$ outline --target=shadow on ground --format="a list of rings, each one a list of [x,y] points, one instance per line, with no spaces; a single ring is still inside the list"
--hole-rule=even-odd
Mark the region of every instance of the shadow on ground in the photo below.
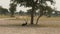
[[[7,25],[0,25],[0,27],[60,27],[59,25],[49,25],[39,24],[35,24],[31,25],[31,24],[23,26],[20,24],[11,24]]]

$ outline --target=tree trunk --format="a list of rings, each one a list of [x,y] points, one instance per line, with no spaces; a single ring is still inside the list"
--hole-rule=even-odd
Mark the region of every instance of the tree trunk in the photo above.
[[[38,16],[36,23],[37,25],[38,23],[39,18],[43,15],[39,15],[41,16]]]
[[[31,17],[31,24],[34,24],[34,17],[35,7],[38,1],[38,0],[35,1],[37,2],[33,2],[32,5]]]
[[[33,23],[34,21],[34,9],[36,8],[32,7],[31,16],[31,24],[35,24]]]
[[[37,24],[40,17],[43,16],[43,11],[44,10],[40,9],[40,14],[37,19],[36,24]]]
[[[11,17],[14,17],[14,11],[11,12]]]

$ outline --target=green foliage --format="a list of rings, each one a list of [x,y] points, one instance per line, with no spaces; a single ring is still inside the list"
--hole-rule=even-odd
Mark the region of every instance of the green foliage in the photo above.
[[[1,5],[0,8],[0,14],[3,15],[1,14],[6,15],[9,13],[8,10],[9,9],[3,8]]]
[[[9,9],[11,13],[11,17],[15,16],[14,15],[15,10],[16,12],[16,8],[17,4],[13,3],[12,4],[11,2],[10,7]]]
[[[29,10],[27,10],[27,14],[30,15],[31,13],[31,9]]]
[[[54,4],[55,3],[54,0],[10,0],[14,2],[12,3],[22,4],[20,6],[24,5],[26,7],[34,7],[34,9],[35,11],[39,9],[40,9],[40,13],[42,8],[43,11],[47,11],[45,10],[50,11],[53,9],[49,6],[48,6],[46,2],[48,1],[52,3],[50,4]]]

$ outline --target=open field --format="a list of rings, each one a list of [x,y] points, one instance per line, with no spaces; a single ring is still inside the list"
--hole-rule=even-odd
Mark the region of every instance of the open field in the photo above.
[[[0,34],[60,34],[60,28],[56,28],[48,27],[39,27],[41,28],[37,27],[38,28],[32,27],[0,27]]]
[[[4,15],[0,15],[0,19],[7,18],[17,18],[14,20],[30,20],[30,16],[19,16],[11,17],[6,15],[6,16]],[[56,21],[60,21],[60,17],[49,17],[51,18],[44,16],[42,16],[39,20],[43,21],[47,20],[52,21],[50,20]],[[34,19],[35,21],[37,18],[37,16],[35,16]]]
[[[0,24],[20,24],[25,23],[26,20],[28,23],[30,23],[30,16],[18,16],[14,17],[6,16],[1,16],[0,14]],[[52,26],[54,25],[55,26],[60,26],[60,17],[52,17],[48,18],[44,16],[43,16],[39,19],[39,23],[37,24],[42,25],[46,26],[44,25],[49,26],[47,25]],[[34,20],[34,24],[36,21],[37,17],[35,15]],[[2,19],[3,19],[3,20],[2,21]]]
[[[9,17],[11,18],[4,18],[0,19],[0,25],[22,25],[20,24],[25,23],[25,21],[29,22],[27,23],[30,24],[30,17],[28,16],[17,16],[13,18]],[[44,16],[40,18],[38,24],[39,26],[46,27],[60,27],[60,17],[52,17],[48,18]],[[36,19],[37,17],[34,18],[34,23],[36,23]]]
[[[41,16],[39,20],[44,21],[48,21],[46,20],[53,21],[51,20],[56,21],[60,21],[60,17],[50,17],[42,16],[42,18]],[[25,19],[30,20],[30,16],[19,16],[15,18],[18,18],[16,19],[24,20]],[[35,20],[39,17],[37,16],[35,16],[34,19]]]
[[[29,25],[30,20],[29,22],[30,18],[29,16],[26,17],[25,15],[24,17],[22,16],[19,17],[15,17],[14,19],[10,17],[8,18],[4,18],[4,17],[0,19],[0,34],[60,34],[60,17],[50,17],[52,18],[42,17],[40,18],[39,21],[38,25],[28,26],[21,26],[22,23],[25,23],[25,20],[27,20]],[[35,17],[34,22],[35,23],[37,17]],[[35,26],[35,27],[34,28],[34,26]]]

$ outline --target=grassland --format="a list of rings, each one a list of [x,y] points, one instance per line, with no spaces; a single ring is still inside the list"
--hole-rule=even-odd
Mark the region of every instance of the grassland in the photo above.
[[[50,17],[50,18],[47,18],[48,17],[43,16],[39,19],[39,22],[38,25],[34,25],[32,27],[31,26],[30,27],[25,27],[25,26],[23,27],[21,26],[22,23],[24,23],[24,20],[27,20],[28,21],[30,20],[30,16],[16,16],[16,17],[13,17],[13,18],[15,18],[15,19],[8,19],[8,20],[5,19],[5,20],[0,20],[0,34],[60,34],[60,17]],[[0,19],[4,19],[4,18],[12,18],[12,17],[9,16],[0,16]],[[34,21],[36,21],[37,17],[34,17]],[[34,23],[36,23],[34,22]]]
[[[30,23],[30,16],[17,16],[13,17],[7,16],[1,16],[0,14],[0,19],[9,18],[8,20],[0,20],[0,25],[3,24],[7,25],[5,24],[10,25],[20,25],[26,21],[27,21],[29,25]],[[42,16],[39,20],[38,22],[39,26],[46,27],[60,27],[60,17],[51,17],[49,18],[45,16]],[[34,23],[36,23],[37,16],[35,16],[34,19]],[[15,18],[13,19],[10,18]],[[2,23],[1,24],[1,22],[2,22]]]
[[[56,21],[60,21],[60,17],[50,17],[42,16],[42,18],[41,16],[39,20],[44,21],[48,21],[46,20],[53,21],[51,20]],[[16,17],[16,19],[25,20],[23,19],[30,20],[30,16],[20,16]],[[34,19],[35,20],[39,17],[35,16]]]
[[[3,18],[16,18],[18,20],[26,20],[24,19],[29,20],[30,20],[30,16],[18,16],[12,17],[4,15],[0,15],[0,19]],[[52,21],[50,20],[56,21],[60,21],[60,17],[49,17],[51,18],[44,16],[42,16],[39,20],[43,21],[47,20]],[[35,20],[39,17],[35,16],[34,19]]]

